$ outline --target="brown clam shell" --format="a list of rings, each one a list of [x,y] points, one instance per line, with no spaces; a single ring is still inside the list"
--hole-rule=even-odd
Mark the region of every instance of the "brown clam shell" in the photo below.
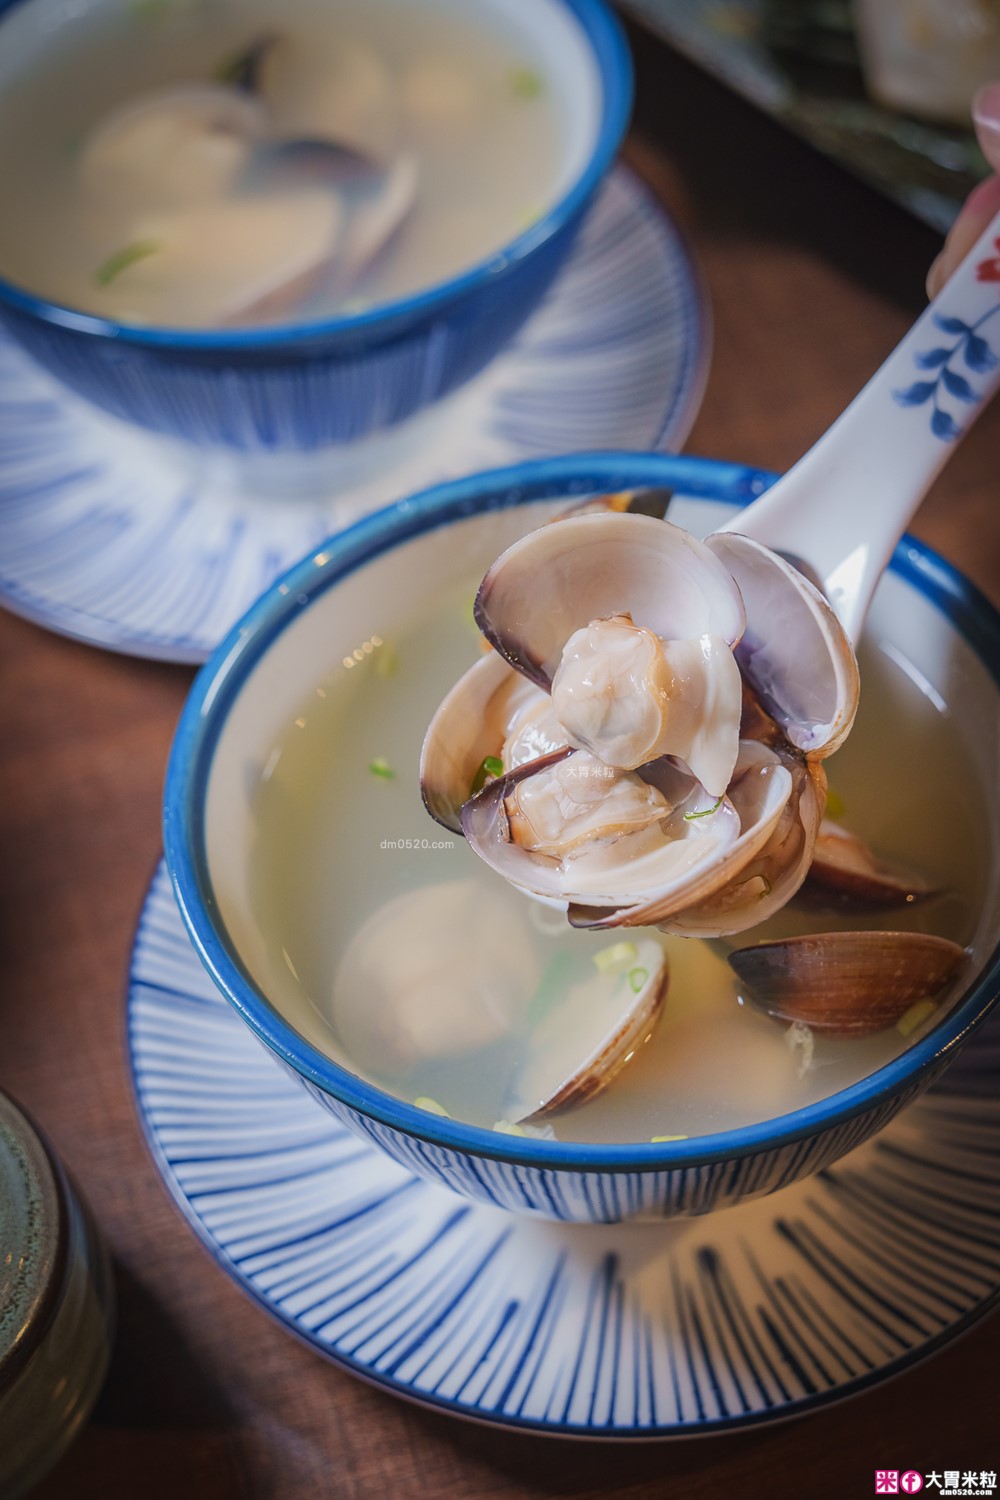
[[[813,934],[766,942],[732,952],[728,957],[746,999],[779,1021],[800,1023],[833,1036],[862,1036],[892,1027],[917,1001],[934,998],[956,974],[967,956],[966,950],[946,938],[911,932],[863,931]]]
[[[891,866],[879,859],[861,837],[826,817],[821,823],[807,880],[806,896],[815,901],[825,899],[838,907],[858,910],[906,905],[928,898],[936,893],[922,877],[901,867]]]

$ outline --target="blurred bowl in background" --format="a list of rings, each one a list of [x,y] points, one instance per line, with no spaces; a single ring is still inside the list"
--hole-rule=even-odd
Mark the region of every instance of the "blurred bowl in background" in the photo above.
[[[524,229],[488,259],[422,291],[348,315],[254,327],[193,331],[122,324],[46,300],[0,279],[0,319],[22,346],[67,386],[118,417],[202,448],[224,448],[251,454],[312,451],[348,442],[393,425],[452,391],[480,371],[513,336],[540,302],[571,249],[578,228],[619,149],[633,98],[631,66],[621,29],[600,0],[486,0],[499,18],[516,16],[528,59],[555,81],[569,159],[564,190]],[[14,82],[54,29],[78,23],[103,5],[88,5],[69,13],[59,0],[0,0],[0,91]]]

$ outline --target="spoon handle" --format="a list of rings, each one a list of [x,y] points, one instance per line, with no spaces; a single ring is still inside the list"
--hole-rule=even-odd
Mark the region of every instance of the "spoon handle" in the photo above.
[[[800,561],[819,579],[852,640],[859,636],[875,586],[921,500],[960,440],[1000,384],[1000,215],[996,216],[961,265],[874,376],[818,442],[767,493],[722,528],[737,531]]]

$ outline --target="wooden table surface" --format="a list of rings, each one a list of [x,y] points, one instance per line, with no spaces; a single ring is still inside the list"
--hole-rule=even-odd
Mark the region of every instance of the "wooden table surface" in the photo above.
[[[538,1496],[716,1497],[845,1499],[873,1494],[875,1467],[1000,1469],[996,1399],[1000,1320],[987,1320],[934,1359],[852,1401],[766,1431],[678,1443],[582,1445],[476,1427],[406,1403],[356,1381],[293,1339],[242,1294],[199,1246],[168,1198],[143,1143],[130,1097],[123,1046],[123,988],[133,927],[160,850],[159,809],[163,767],[191,671],[102,653],[0,613],[0,955],[0,1083],[37,1116],[82,1186],[110,1241],[116,1266],[121,1319],[110,1377],[91,1423],[38,1493],[47,1500],[199,1500],[423,1497],[457,1500]],[[714,354],[704,402],[687,449],[776,468],[788,465],[816,438],[881,361],[923,303],[923,274],[939,244],[934,234],[755,113],[657,43],[635,33],[639,105],[627,156],[691,236],[714,310]],[[919,514],[914,528],[1000,604],[1000,408],[996,403],[963,446]]]

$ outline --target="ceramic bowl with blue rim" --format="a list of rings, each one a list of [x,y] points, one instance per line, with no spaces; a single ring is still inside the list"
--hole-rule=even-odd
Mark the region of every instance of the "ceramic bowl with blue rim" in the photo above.
[[[486,0],[502,22],[514,24],[529,56],[549,80],[563,118],[564,156],[553,201],[532,206],[533,221],[486,259],[417,293],[337,316],[230,329],[187,330],[116,322],[42,299],[29,288],[0,278],[0,321],[38,362],[73,390],[120,418],[185,443],[252,454],[316,451],[384,430],[450,393],[480,371],[513,337],[540,302],[571,250],[575,236],[620,147],[632,103],[632,72],[624,36],[601,0]],[[102,0],[69,10],[59,0],[0,0],[0,92],[16,87],[52,30],[86,25],[92,13],[139,12],[123,0]]]
[[[389,1093],[358,1074],[320,1014],[322,996],[293,999],[281,966],[292,963],[260,922],[260,794],[275,765],[276,748],[332,669],[364,656],[359,643],[403,638],[424,607],[465,577],[477,579],[504,546],[554,515],[575,497],[626,489],[671,490],[671,519],[704,535],[768,487],[774,476],[733,464],[671,455],[606,454],[537,461],[444,484],[367,517],[312,554],[261,597],[200,672],[179,724],[168,771],[164,820],[166,860],[180,909],[201,961],[239,1016],[324,1108],[415,1173],[501,1207],[582,1223],[699,1214],[772,1191],[823,1169],[877,1131],[937,1077],[1000,997],[1000,614],[953,569],[912,537],[904,539],[877,591],[867,633],[958,732],[976,792],[975,819],[983,841],[982,871],[969,928],[963,992],[890,1058],[828,1096],[765,1119],[710,1133],[624,1144],[513,1135],[446,1117]],[[345,837],[331,853],[334,893],[357,883],[371,857]],[[399,766],[399,785],[419,795],[409,767]],[[438,703],[437,686],[428,682],[428,718]],[[428,820],[427,839],[443,831]],[[627,1068],[611,1088],[627,1086]]]

